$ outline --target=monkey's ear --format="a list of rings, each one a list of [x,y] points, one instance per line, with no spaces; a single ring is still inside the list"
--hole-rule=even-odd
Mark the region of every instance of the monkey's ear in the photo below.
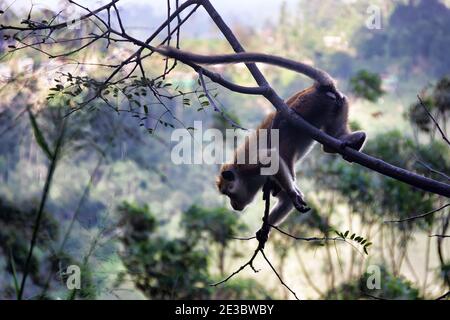
[[[233,181],[235,180],[235,176],[234,172],[230,170],[225,170],[227,171],[223,171],[221,174],[224,179],[228,181]]]

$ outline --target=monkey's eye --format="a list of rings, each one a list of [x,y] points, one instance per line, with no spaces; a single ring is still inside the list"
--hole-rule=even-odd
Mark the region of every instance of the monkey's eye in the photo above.
[[[327,94],[326,95],[334,100],[336,100],[337,97],[336,96],[333,92],[329,91],[325,93]]]
[[[222,173],[222,177],[227,181],[233,181],[235,180],[235,176],[233,171],[227,170],[228,171],[223,171]]]

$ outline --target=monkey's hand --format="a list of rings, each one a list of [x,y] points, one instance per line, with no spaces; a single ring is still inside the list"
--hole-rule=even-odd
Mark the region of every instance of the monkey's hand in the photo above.
[[[310,209],[307,205],[305,201],[303,200],[303,196],[301,192],[298,190],[296,190],[290,194],[290,197],[293,204],[296,209],[297,210],[301,213],[305,213],[309,211]]]
[[[257,239],[259,243],[261,248],[263,249],[265,244],[267,241],[269,236],[270,230],[271,227],[268,225],[263,225],[263,227],[259,230],[256,233],[256,239]]]

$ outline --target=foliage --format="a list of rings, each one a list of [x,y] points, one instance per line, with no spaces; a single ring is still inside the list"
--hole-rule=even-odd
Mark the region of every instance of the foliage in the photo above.
[[[181,225],[184,229],[189,231],[189,238],[199,239],[203,238],[206,240],[225,245],[233,238],[231,237],[241,234],[247,230],[247,226],[238,218],[238,216],[228,209],[223,207],[209,208],[203,208],[193,204],[183,215]]]
[[[121,257],[124,264],[138,289],[151,299],[163,299],[176,298],[180,299],[195,298],[206,298],[210,292],[207,284],[209,279],[207,273],[208,257],[205,252],[193,249],[191,239],[166,239],[155,234],[157,227],[154,217],[147,206],[141,208],[125,202],[118,210],[121,215],[124,228],[122,239],[125,248]]]
[[[397,219],[405,218],[418,213],[430,211],[433,207],[435,197],[431,196],[425,192],[412,188],[399,181],[378,175],[359,166],[351,166],[332,156],[325,156],[317,163],[313,173],[316,177],[325,183],[321,184],[327,189],[337,192],[346,202],[350,204],[353,211],[361,215],[362,219],[374,219],[377,215],[386,221],[389,217]],[[442,143],[438,142],[434,144],[424,145],[417,149],[412,139],[405,137],[400,131],[393,131],[383,133],[371,138],[365,147],[365,152],[376,156],[395,165],[424,174],[427,173],[426,169],[417,165],[415,158],[416,153],[427,162],[435,163],[436,158],[444,157],[449,152],[442,148]],[[398,228],[411,228],[412,224],[398,224]],[[447,151],[443,154],[441,153],[435,154],[436,149]],[[420,226],[424,221],[413,224]]]
[[[442,264],[439,268],[438,276],[439,278],[444,280],[445,281],[450,278],[450,262],[445,262],[447,263]]]
[[[435,132],[437,129],[435,124],[428,113],[429,112],[442,127],[446,130],[447,121],[449,116],[450,104],[450,79],[448,76],[442,78],[433,86],[424,89],[421,97],[422,103],[420,100],[412,104],[405,115],[411,123],[414,126],[419,130],[426,133]]]
[[[450,35],[445,30],[450,30],[450,9],[443,3],[438,0],[421,0],[404,3],[398,3],[386,24],[382,29],[375,32],[369,32],[365,27],[356,35],[359,40],[357,46],[359,55],[365,59],[381,60],[386,70],[396,64],[402,64],[401,69],[404,75],[423,72],[435,76],[443,76],[450,67],[449,60],[446,55],[450,41]]]
[[[444,117],[450,110],[450,76],[446,76],[439,80],[435,86],[433,91],[433,95],[436,107],[439,111],[440,113],[444,114]]]
[[[344,240],[349,241],[353,241],[362,246],[365,254],[369,255],[368,251],[368,247],[372,245],[372,242],[369,241],[363,237],[356,234],[357,233],[352,233],[348,230],[344,232],[339,232],[341,231],[334,230],[334,231],[338,236]]]
[[[421,299],[418,289],[413,286],[411,282],[400,276],[395,276],[387,271],[385,267],[380,267],[380,289],[368,289],[367,285],[371,280],[372,273],[365,273],[357,280],[342,284],[337,288],[326,293],[326,299],[346,300],[365,299],[370,299],[374,297],[382,299],[392,300],[396,299],[401,300],[414,300]]]
[[[37,238],[37,244],[32,256],[29,271],[32,282],[31,289],[27,291],[31,298],[48,299],[63,298],[66,293],[68,299],[71,294],[64,285],[67,278],[63,271],[68,265],[83,265],[67,253],[57,255],[49,250],[51,243],[58,240],[60,235],[60,228],[59,223],[49,212],[43,212],[40,229]],[[0,252],[8,259],[4,271],[0,277],[0,280],[6,284],[1,293],[0,297],[10,299],[17,298],[17,288],[13,289],[21,279],[29,249],[29,243],[32,235],[33,225],[37,213],[35,209],[26,210],[27,204],[13,205],[0,199]],[[94,284],[89,266],[84,266],[81,271],[81,289],[75,292],[76,296],[82,299],[94,299],[97,295],[98,287]],[[48,274],[52,275],[48,284],[47,282]]]
[[[364,98],[372,102],[376,102],[384,93],[382,87],[382,82],[380,77],[377,73],[372,73],[366,70],[360,70],[350,79],[350,83],[351,89],[356,96]]]
[[[35,209],[27,210],[21,209],[0,199],[0,247],[7,257],[10,253],[10,260],[8,264],[7,271],[12,273],[12,259],[14,262],[16,272],[22,272],[28,252],[34,220],[37,213]],[[44,212],[41,221],[42,229],[46,231],[38,234],[37,241],[37,245],[40,250],[44,250],[50,243],[58,237],[58,224],[49,214]],[[36,252],[32,257],[30,268],[30,274],[34,281],[40,282],[39,272],[40,260]],[[23,234],[19,238],[17,234]]]
[[[190,235],[183,238],[179,237],[172,239],[159,235],[155,217],[147,206],[140,207],[129,203],[123,203],[118,210],[121,216],[123,234],[121,240],[125,248],[121,258],[128,271],[120,275],[119,284],[129,275],[138,289],[151,299],[190,299],[225,298],[258,298],[267,297],[267,293],[258,285],[251,280],[233,282],[217,289],[208,285],[214,282],[209,270],[210,258],[208,251],[200,248],[202,247],[210,248],[215,243],[222,244],[226,242],[225,236],[237,229],[242,228],[242,225],[232,218],[227,219],[227,212],[224,208],[210,209],[205,209],[194,206],[185,213],[186,218],[180,225],[180,234],[185,233]],[[196,219],[209,219],[210,224]],[[206,214],[211,212],[211,218]]]
[[[429,96],[425,96],[427,97],[422,98],[423,105],[418,101],[411,105],[409,109],[406,114],[406,116],[413,125],[420,130],[428,133],[432,131],[435,126],[427,112],[424,106],[430,110],[433,110],[435,105],[433,99]]]

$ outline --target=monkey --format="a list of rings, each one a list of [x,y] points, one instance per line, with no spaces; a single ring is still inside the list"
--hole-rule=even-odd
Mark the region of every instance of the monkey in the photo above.
[[[266,241],[271,226],[277,226],[284,221],[293,208],[302,213],[310,210],[305,201],[303,194],[296,184],[296,178],[294,168],[297,163],[310,152],[315,142],[310,136],[291,124],[277,111],[268,115],[254,133],[235,152],[234,161],[222,165],[216,182],[219,192],[229,197],[231,206],[234,210],[241,211],[252,202],[255,196],[265,183],[268,177],[261,175],[262,164],[258,161],[254,164],[246,163],[242,164],[236,161],[239,157],[248,152],[251,139],[258,141],[260,130],[279,129],[279,148],[278,152],[279,170],[269,178],[275,186],[271,194],[279,199],[268,216],[268,229],[260,229],[257,233],[258,240]],[[281,57],[264,54],[242,52],[234,54],[230,54],[209,56],[196,54],[169,47],[157,47],[155,51],[185,63],[198,70],[196,63],[205,64],[234,63],[249,63],[260,62],[278,66],[301,73],[311,78],[315,81],[312,86],[295,94],[286,101],[287,106],[292,109],[309,123],[340,140],[342,148],[349,147],[359,151],[363,148],[366,140],[366,133],[362,131],[351,132],[348,122],[349,105],[347,97],[337,90],[334,79],[324,71],[306,64]],[[339,151],[324,145],[322,150],[327,153],[335,153]]]
[[[271,177],[277,189],[271,193],[276,196],[278,200],[268,216],[268,224],[272,226],[278,226],[288,215],[293,208],[302,213],[309,211],[302,192],[296,185],[295,164],[309,153],[315,142],[310,136],[302,132],[284,119],[276,112],[271,112],[248,140],[235,151],[234,161],[222,165],[216,182],[219,192],[229,197],[231,206],[234,210],[241,211],[252,202],[255,196],[265,183],[267,177],[260,175],[261,164],[236,163],[236,159],[241,152],[248,152],[250,139],[257,139],[261,129],[279,129],[279,171]],[[349,107],[347,98],[332,87],[316,83],[312,86],[295,94],[286,101],[287,105],[311,124],[323,130],[328,134],[342,141],[344,147],[349,147],[359,151],[363,148],[366,138],[366,133],[362,131],[351,132],[348,123],[348,115]],[[323,151],[327,153],[336,153],[338,151],[323,145]]]

